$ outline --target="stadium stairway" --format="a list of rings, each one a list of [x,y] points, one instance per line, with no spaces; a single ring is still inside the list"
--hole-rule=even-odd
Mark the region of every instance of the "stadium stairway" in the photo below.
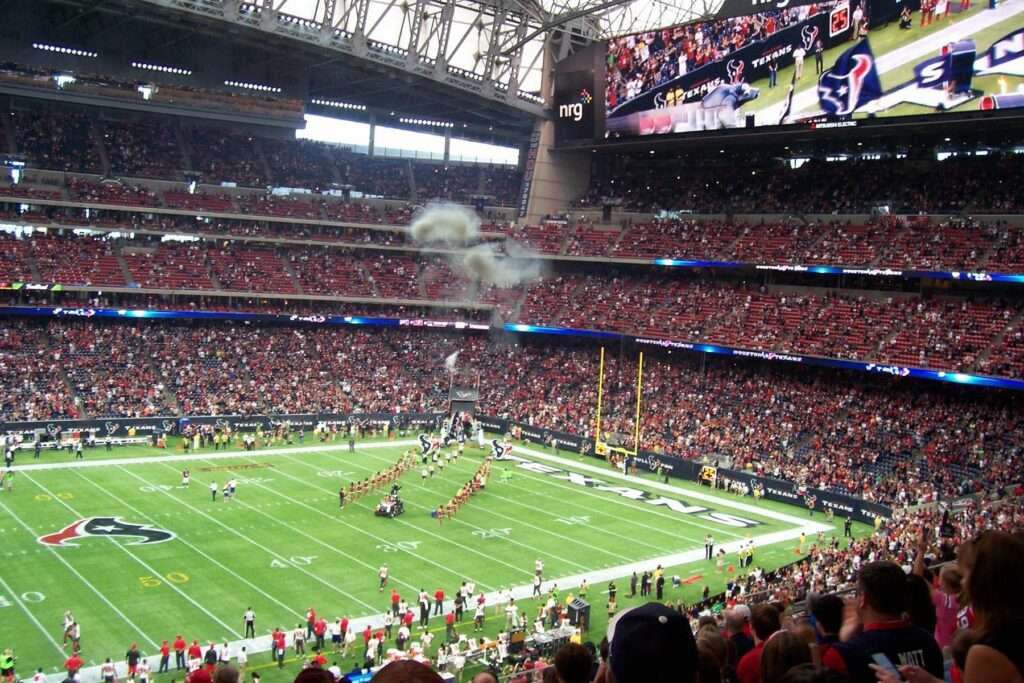
[[[254,155],[262,170],[265,178],[273,178],[274,174],[271,169],[265,154],[259,137],[253,137],[253,147]]]
[[[414,202],[417,201],[417,188],[412,160],[407,160],[403,167],[406,174],[409,186],[409,194],[410,200]]]
[[[984,368],[994,349],[1002,347],[1008,336],[1024,318],[1024,311],[1021,311],[1009,321],[1001,332],[993,338],[990,344],[980,351],[974,363],[970,366],[969,370],[974,371]]]
[[[173,131],[180,155],[183,161],[184,169],[191,171],[193,167],[189,146],[186,143],[183,131],[176,118],[174,117],[172,127]]]
[[[10,116],[3,116],[2,119],[3,141],[3,148],[5,152],[12,154],[17,154],[16,136]]]
[[[104,177],[109,176],[111,172],[111,165],[109,156],[104,141],[104,137],[98,119],[92,118],[89,123],[89,135],[98,155],[102,169],[102,173]]]
[[[138,285],[133,278],[127,263],[119,247],[115,249],[115,257],[119,266],[126,283],[130,286],[138,286]]]
[[[286,256],[278,249],[274,251],[281,262],[284,270],[290,279],[296,291],[300,294],[305,293],[300,279],[298,275],[295,271],[289,259],[285,257]]]

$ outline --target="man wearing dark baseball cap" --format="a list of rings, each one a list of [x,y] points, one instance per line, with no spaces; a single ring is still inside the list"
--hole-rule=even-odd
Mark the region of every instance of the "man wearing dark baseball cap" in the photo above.
[[[609,651],[608,666],[604,679],[606,683],[691,683],[696,680],[698,657],[696,643],[688,620],[684,615],[661,604],[653,602],[620,612],[608,626]]]

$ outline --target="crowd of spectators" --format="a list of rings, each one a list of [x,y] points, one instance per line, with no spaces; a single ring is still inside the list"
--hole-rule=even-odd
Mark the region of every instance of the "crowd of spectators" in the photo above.
[[[488,196],[488,202],[510,207],[517,200],[522,173],[515,167],[484,164],[445,164],[356,154],[349,148],[306,140],[290,139],[235,131],[217,127],[184,126],[178,119],[149,116],[103,121],[84,111],[57,109],[15,110],[11,118],[15,148],[28,157],[30,168],[159,179],[181,182],[187,173],[197,174],[203,182],[214,184],[229,182],[244,187],[292,187],[319,192],[335,187],[362,196],[410,200],[415,186],[420,200],[445,199],[469,203],[474,195]],[[104,168],[100,149],[105,150],[110,169]]]
[[[109,158],[111,174],[116,176],[181,179],[185,166],[184,158],[173,127],[156,119],[147,118],[134,121],[103,121],[103,141]]]
[[[899,292],[831,291],[658,272],[617,271],[613,269],[549,272],[540,281],[504,290],[471,282],[447,258],[401,252],[207,240],[189,242],[161,241],[151,236],[111,239],[101,235],[84,236],[44,234],[26,240],[6,239],[10,247],[3,256],[13,274],[47,283],[143,287],[170,290],[218,289],[226,292],[361,297],[443,303],[446,310],[468,304],[496,310],[502,321],[608,331],[694,342],[706,342],[757,350],[860,360],[964,372],[990,371],[1014,377],[1024,365],[1018,324],[1024,309],[1016,298],[925,295]]]
[[[463,363],[481,373],[481,411],[575,434],[592,434],[598,369],[596,350],[588,346],[555,346],[413,330],[354,330],[334,327],[255,326],[197,322],[173,324],[54,321],[47,325],[8,318],[3,321],[3,335],[20,343],[6,347],[20,359],[33,358],[49,367],[47,391],[33,391],[30,404],[18,388],[33,387],[48,374],[36,372],[36,363],[8,362],[3,419],[51,417],[82,404],[94,415],[144,414],[168,405],[186,414],[353,412],[419,412],[444,410],[448,385],[443,360],[457,350]],[[1024,415],[1017,397],[996,392],[965,393],[880,377],[864,378],[802,368],[798,372],[766,366],[649,353],[644,378],[643,443],[647,449],[686,458],[709,458],[763,474],[885,502],[918,502],[1012,484],[1019,480],[1024,452]],[[631,354],[606,357],[603,430],[632,435],[636,364]],[[61,372],[72,382],[61,391]]]
[[[14,110],[11,117],[17,150],[27,157],[29,165],[35,168],[62,171],[74,171],[90,173],[102,173],[102,164],[97,143],[91,131],[91,117],[81,111],[32,111]]]
[[[832,162],[815,158],[793,169],[783,160],[752,162],[740,168],[725,159],[702,162],[689,157],[676,160],[655,160],[647,156],[614,155],[592,175],[590,188],[577,204],[581,206],[599,206],[609,199],[620,200],[623,207],[639,211],[682,210],[700,213],[869,213],[877,207],[887,207],[894,213],[1019,213],[1024,207],[1015,186],[1020,164],[1018,154],[1008,153],[979,157],[955,155],[939,162],[934,159],[854,159]]]

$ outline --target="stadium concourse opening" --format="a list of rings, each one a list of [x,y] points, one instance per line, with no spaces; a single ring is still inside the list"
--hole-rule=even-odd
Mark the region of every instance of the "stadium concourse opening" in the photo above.
[[[0,391],[0,675],[6,683],[348,683],[406,681],[613,683],[792,683],[798,681],[1020,683],[1024,503],[1024,117],[1024,0],[870,0],[772,3],[528,2],[112,2],[8,0],[0,43]]]

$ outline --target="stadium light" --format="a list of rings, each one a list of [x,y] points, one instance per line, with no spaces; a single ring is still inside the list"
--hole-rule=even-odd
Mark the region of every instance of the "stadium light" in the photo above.
[[[313,99],[310,103],[319,105],[342,109],[346,109],[360,111],[364,111],[367,109],[366,105],[344,102],[340,101],[319,99]]]
[[[154,64],[133,61],[130,65],[134,68],[144,70],[154,71],[171,74],[189,76],[193,73],[190,69]]]
[[[278,87],[254,83],[242,82],[228,80],[224,81],[224,85],[238,88],[258,91],[263,92],[281,93],[282,89]]]
[[[400,122],[405,124],[444,128],[453,128],[454,124],[451,122],[427,119],[423,119],[406,117],[401,117]]]
[[[91,51],[54,45],[43,43],[33,43],[32,47],[39,50],[74,56],[94,58],[98,57],[98,53]]]

